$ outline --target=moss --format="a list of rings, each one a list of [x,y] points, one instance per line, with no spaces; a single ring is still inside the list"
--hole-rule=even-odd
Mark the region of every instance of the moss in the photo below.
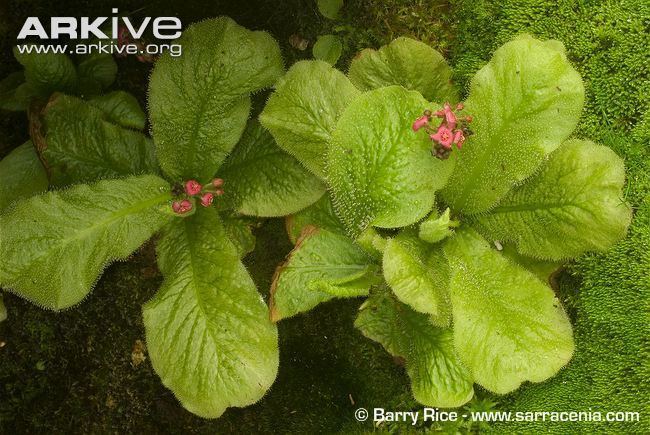
[[[347,21],[354,35],[354,40],[356,51],[368,47],[378,47],[388,43],[399,36],[407,36],[424,42],[446,54],[453,39],[454,28],[448,2],[443,0],[360,0],[347,2],[344,10]]]
[[[558,376],[543,384],[526,386],[517,392],[500,399],[501,407],[515,411],[584,411],[588,410],[644,412],[650,399],[648,382],[650,378],[647,315],[650,296],[650,212],[647,198],[650,191],[650,167],[647,95],[649,90],[647,57],[649,35],[643,29],[647,23],[649,8],[647,2],[635,0],[616,2],[562,2],[533,0],[493,2],[460,0],[451,2],[458,31],[451,52],[457,80],[466,88],[469,78],[486,62],[497,47],[519,33],[527,32],[541,38],[554,38],[564,42],[568,56],[582,75],[586,86],[586,104],[577,135],[593,138],[609,146],[625,158],[627,173],[625,197],[635,208],[635,217],[627,238],[606,254],[584,256],[570,266],[575,280],[564,281],[561,290],[573,316],[577,349],[573,361]],[[650,430],[647,414],[637,423],[511,423],[494,426],[495,431],[573,433],[584,431],[597,432],[642,433]]]

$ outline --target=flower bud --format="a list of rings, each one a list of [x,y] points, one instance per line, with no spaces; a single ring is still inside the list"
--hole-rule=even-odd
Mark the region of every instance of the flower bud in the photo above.
[[[188,195],[192,196],[197,194],[201,192],[202,188],[202,185],[195,180],[187,180],[185,184],[185,191]]]
[[[223,186],[224,182],[224,180],[220,178],[216,178],[212,180],[212,184],[215,188],[219,188],[219,187]]]
[[[417,131],[423,127],[429,122],[429,118],[425,115],[420,117],[415,120],[412,126],[413,131]]]
[[[201,205],[205,207],[209,207],[212,203],[214,199],[214,195],[211,193],[206,193],[201,196]]]
[[[180,214],[184,214],[192,210],[192,202],[186,199],[179,201],[174,201],[172,204],[172,210],[176,213]]]

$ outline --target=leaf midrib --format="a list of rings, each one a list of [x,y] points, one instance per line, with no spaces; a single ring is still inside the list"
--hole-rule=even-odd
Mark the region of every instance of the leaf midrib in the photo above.
[[[131,214],[137,211],[142,210],[157,204],[168,198],[170,193],[166,192],[155,197],[123,209],[118,210],[118,212],[111,214],[108,218],[95,222],[90,226],[82,230],[77,232],[71,237],[66,237],[59,239],[55,239],[55,243],[49,246],[49,249],[42,250],[39,255],[37,255],[24,265],[25,268],[31,268],[34,263],[46,256],[48,256],[53,249],[64,249],[69,245],[78,240],[82,239],[88,234],[101,227],[107,227],[113,222],[124,216]]]

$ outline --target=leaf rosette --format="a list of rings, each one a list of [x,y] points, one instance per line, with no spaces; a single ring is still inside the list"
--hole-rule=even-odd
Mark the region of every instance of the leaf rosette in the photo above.
[[[451,105],[457,101],[450,70],[441,55],[424,44],[403,37],[378,50],[364,50],[353,62],[346,78],[331,67],[319,65],[323,73],[308,75],[305,63],[291,74],[271,98],[262,120],[279,143],[292,131],[320,132],[317,148],[330,194],[313,205],[287,218],[287,229],[296,246],[286,262],[276,270],[271,305],[275,308],[274,321],[293,316],[333,297],[370,296],[361,306],[355,326],[366,336],[380,343],[389,353],[404,360],[415,398],[426,406],[457,407],[472,399],[474,383],[500,395],[511,392],[525,382],[541,382],[555,375],[571,359],[574,348],[571,323],[549,283],[548,276],[565,262],[588,251],[605,251],[624,236],[631,219],[631,210],[622,198],[625,166],[613,150],[586,140],[570,139],[582,110],[584,90],[580,76],[567,60],[563,45],[557,41],[541,41],[525,35],[503,45],[472,80],[467,99],[455,108],[466,114],[462,126]],[[330,255],[333,249],[348,253],[363,251],[346,277],[332,276],[333,285],[355,283],[372,275],[374,281],[360,293],[325,293],[318,284],[329,270],[340,270],[342,257]],[[311,95],[311,88],[324,92],[312,120],[321,112],[332,114],[325,129],[315,123],[311,130],[304,121],[267,122],[282,116],[274,101],[282,99],[286,113],[303,110],[302,97]],[[440,127],[461,128],[468,136],[445,137],[433,129],[429,137],[419,129],[437,117],[444,118]],[[357,88],[343,104],[325,77],[336,77],[341,89]],[[291,142],[292,154],[304,159],[314,142]],[[446,153],[434,152],[432,144],[449,146]],[[451,150],[452,139],[459,149]]]
[[[143,134],[146,117],[135,97],[123,92],[113,92],[85,100],[59,92],[72,92],[77,79],[89,74],[109,85],[108,68],[100,59],[91,59],[77,69],[66,58],[20,59],[26,69],[25,78],[49,101],[30,114],[32,142],[25,143],[0,162],[0,256],[5,259],[0,266],[0,285],[46,308],[57,310],[73,306],[83,301],[110,262],[125,259],[156,234],[157,263],[165,279],[159,291],[143,308],[147,347],[153,367],[186,409],[202,417],[217,418],[229,407],[241,407],[258,401],[273,383],[279,364],[277,328],[270,319],[268,307],[240,260],[256,245],[252,229],[260,218],[294,214],[317,202],[325,194],[325,184],[302,159],[289,153],[255,120],[250,120],[251,94],[272,86],[285,71],[277,42],[268,33],[247,30],[225,16],[190,25],[179,40],[185,54],[177,59],[165,53],[157,63],[151,76],[148,95],[152,137]],[[23,76],[12,78],[12,85],[21,82]],[[323,290],[332,283],[323,280]]]

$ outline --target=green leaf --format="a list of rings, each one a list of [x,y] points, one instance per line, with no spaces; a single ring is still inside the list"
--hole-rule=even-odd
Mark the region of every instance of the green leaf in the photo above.
[[[449,267],[440,247],[431,245],[418,238],[414,230],[408,229],[403,231],[396,237],[388,240],[383,257],[383,271],[386,281],[400,301],[408,305],[416,311],[430,315],[432,324],[442,327],[449,327],[451,318],[451,304],[449,294],[449,286],[450,278]]]
[[[252,232],[252,228],[255,226],[255,222],[251,218],[238,216],[231,214],[222,213],[220,216],[222,222],[228,238],[235,247],[239,255],[239,258],[242,258],[255,249],[256,239]]]
[[[334,204],[340,218],[345,222],[351,233],[355,235],[370,225],[389,228],[405,226],[415,223],[426,215],[433,207],[435,191],[444,185],[453,167],[454,159],[440,160],[431,155],[431,143],[427,136],[412,131],[412,123],[429,104],[419,93],[396,86],[390,86],[367,92],[356,99],[345,111],[338,122],[332,138],[329,152],[328,177],[334,197]]]
[[[45,191],[48,187],[47,175],[32,143],[28,141],[14,150],[0,161],[0,212],[7,207],[13,202]]]
[[[204,418],[217,418],[229,407],[242,407],[256,402],[263,396],[276,377],[279,359],[277,329],[269,319],[267,308],[248,273],[239,260],[238,252],[230,242],[214,208],[201,208],[192,217],[180,220],[166,228],[157,246],[158,264],[164,278],[161,290],[143,306],[143,313],[148,351],[153,366],[165,386],[171,389],[185,408]]]
[[[88,294],[102,272],[111,262],[126,258],[171,218],[156,209],[171,198],[168,184],[157,176],[142,176],[115,180],[101,181],[93,185],[79,185],[67,190],[46,193],[20,202],[6,214],[0,215],[0,256],[3,260],[0,266],[0,285],[45,308],[60,309],[69,307],[79,302]]]
[[[293,157],[277,147],[273,138],[258,122],[253,120],[248,125],[239,143],[224,163],[218,173],[221,178],[225,180],[223,200],[226,207],[231,207],[241,214],[265,217],[285,216],[303,209],[318,200],[325,192],[325,185]]]
[[[454,211],[469,214],[488,211],[514,186],[533,174],[549,154],[559,146],[573,131],[581,113],[584,97],[584,88],[579,74],[568,61],[560,43],[556,41],[541,42],[526,35],[504,45],[496,51],[491,61],[472,78],[469,95],[464,112],[473,115],[471,129],[476,133],[469,137],[461,150],[457,150],[458,162],[446,188],[442,191],[443,199]]]
[[[513,241],[521,254],[542,259],[559,260],[576,257],[586,251],[605,251],[624,236],[631,219],[631,208],[624,202],[622,192],[625,174],[623,161],[609,148],[581,140],[568,140],[552,154],[541,170],[521,185],[512,190],[488,214],[476,217],[480,231],[491,240]]]
[[[312,49],[313,55],[315,59],[325,61],[331,65],[335,65],[340,57],[343,49],[342,41],[337,35],[320,35],[318,38]]]
[[[331,135],[342,112],[359,93],[359,92],[342,73],[323,61],[300,61],[293,65],[284,77],[279,80],[272,95],[260,116],[260,121],[265,128],[269,129],[279,146],[294,156],[309,169],[319,176],[324,177],[325,169],[325,156]]]
[[[377,268],[368,256],[347,237],[308,225],[303,230],[301,236],[285,262],[276,270],[271,289],[271,319],[276,322],[311,309],[320,303],[339,297],[352,297],[366,295],[371,285],[376,282],[375,275]]]
[[[501,252],[503,256],[518,264],[536,275],[538,279],[544,283],[550,284],[552,274],[562,267],[562,262],[543,260],[527,257],[517,253],[516,248],[512,245],[503,245]]]
[[[451,83],[452,71],[441,54],[429,46],[419,41],[404,37],[399,37],[389,44],[382,47],[378,50],[370,49],[364,49],[352,61],[348,74],[349,78],[360,90],[365,91],[393,85],[400,85],[408,89],[420,92],[427,100],[442,103],[447,101],[455,103],[458,99],[456,91]]]
[[[574,348],[571,325],[559,301],[551,289],[530,272],[501,255],[472,229],[462,229],[447,241],[444,249],[451,268],[451,296],[453,309],[454,341],[456,350],[463,363],[470,369],[476,382],[491,391],[502,394],[515,390],[524,381],[541,382],[555,375],[571,358]]]
[[[438,328],[430,323],[428,316],[416,312],[393,298],[388,291],[373,291],[370,297],[361,307],[355,325],[367,337],[378,342],[391,354],[405,359],[407,372],[411,380],[411,386],[415,399],[424,405],[447,408],[458,407],[469,401],[474,396],[472,377],[460,362],[454,351],[452,330]]]
[[[103,111],[110,122],[126,128],[130,128],[138,130],[144,130],[146,121],[146,116],[138,101],[133,95],[123,91],[116,91],[91,99],[89,103]]]
[[[387,245],[388,240],[381,235],[374,227],[368,227],[355,239],[356,243],[370,255],[377,260],[381,260]]]
[[[429,243],[436,243],[452,235],[453,235],[452,227],[456,227],[458,223],[450,219],[450,210],[448,207],[440,217],[436,211],[432,212],[428,218],[419,225],[419,238]]]
[[[308,225],[314,226],[324,230],[342,235],[346,234],[346,229],[336,215],[330,198],[327,194],[322,196],[319,200],[312,205],[302,210],[295,214],[287,216],[286,221],[286,228],[291,243],[295,244],[304,228]]]
[[[341,7],[342,8],[344,1],[342,0],[317,0],[317,5],[319,12],[325,17],[334,20],[338,18]]]
[[[63,54],[49,52],[45,53],[20,53],[17,47],[14,47],[14,55],[18,62],[24,67],[25,81],[36,94],[43,98],[47,98],[52,93],[58,91],[60,92],[71,93],[75,90],[78,82],[76,69],[72,61],[67,55]]]
[[[22,110],[29,110],[31,104],[38,96],[35,90],[27,83],[21,83],[15,90],[13,98],[13,102]]]
[[[29,98],[22,98],[18,90],[22,86],[24,89],[25,82],[24,73],[21,71],[19,72],[12,73],[0,81],[0,110],[17,111],[25,111],[29,106]]]
[[[93,95],[97,95],[110,86],[115,80],[118,68],[116,63],[111,54],[101,53],[93,53],[83,57],[79,63],[77,69],[79,80],[79,84],[81,92],[84,96]]]
[[[177,43],[182,45],[183,57],[173,57],[167,53],[158,60],[150,79],[149,102],[153,135],[159,160],[164,173],[173,179],[209,179],[215,174],[227,155],[238,141],[245,127],[250,107],[250,93],[272,85],[283,72],[282,60],[277,42],[267,33],[250,31],[238,25],[231,18],[221,17],[194,24],[187,28]]]
[[[43,141],[37,141],[39,152],[47,164],[51,183],[58,186],[93,181],[102,178],[114,178],[129,175],[158,172],[152,141],[139,132],[123,128],[108,121],[107,115],[87,102],[74,97],[58,94],[50,100],[43,113],[46,133]]]
[[[3,298],[3,297],[0,293],[0,322],[2,322],[6,320],[7,318],[7,310],[4,303]]]

